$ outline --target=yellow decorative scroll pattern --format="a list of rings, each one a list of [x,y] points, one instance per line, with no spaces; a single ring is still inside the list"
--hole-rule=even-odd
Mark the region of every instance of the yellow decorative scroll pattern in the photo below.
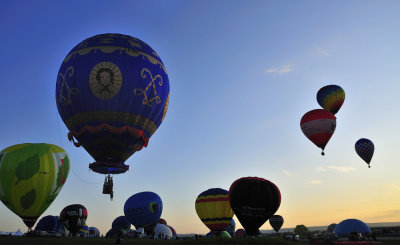
[[[113,122],[122,122],[125,124],[132,125],[140,127],[149,132],[150,132],[150,136],[155,132],[157,128],[156,124],[147,118],[137,115],[125,112],[105,111],[92,111],[88,112],[85,112],[73,115],[66,120],[65,123],[68,129],[72,130],[79,125],[83,125],[94,122],[110,121]]]
[[[163,121],[166,115],[167,109],[168,111],[169,99],[169,93],[164,107],[163,114],[161,121]]]
[[[155,101],[157,105],[161,103],[161,99],[157,94],[156,79],[158,79],[158,85],[161,86],[163,85],[163,81],[162,76],[158,74],[154,77],[151,73],[147,68],[143,68],[141,72],[141,77],[146,80],[147,76],[149,76],[151,81],[145,89],[134,89],[134,94],[137,96],[143,95],[144,97],[142,103],[147,106],[152,107],[154,104]],[[147,93],[150,87],[152,87],[154,92],[154,96],[150,98],[149,99]]]
[[[72,102],[71,97],[71,95],[77,95],[79,91],[78,92],[78,88],[70,88],[67,83],[66,80],[66,76],[72,77],[74,73],[74,68],[71,66],[67,68],[64,73],[60,72],[58,75],[58,79],[57,83],[61,83],[61,87],[59,96],[59,100],[58,102],[63,104],[66,105],[70,104]],[[67,95],[68,96],[64,96],[63,94],[65,88]]]
[[[160,65],[160,66],[164,71],[166,75],[167,73],[166,69],[164,66],[159,60],[151,55],[148,54],[141,51],[124,47],[108,46],[92,46],[94,47],[84,48],[80,49],[74,52],[69,53],[65,58],[63,62],[68,62],[73,56],[80,55],[85,55],[89,53],[94,50],[96,51],[99,50],[104,53],[112,53],[118,50],[120,53],[124,52],[128,55],[133,57],[137,57],[140,55],[144,58],[145,58],[153,64],[156,65]]]

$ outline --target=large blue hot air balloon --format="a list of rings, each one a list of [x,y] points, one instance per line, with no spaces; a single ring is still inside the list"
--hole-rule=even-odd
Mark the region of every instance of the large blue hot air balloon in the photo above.
[[[69,139],[75,142],[76,146],[82,145],[89,154],[94,158],[95,162],[89,165],[90,169],[101,174],[118,174],[126,172],[129,166],[124,163],[130,156],[148,144],[149,139],[161,124],[167,112],[169,97],[169,82],[166,69],[160,58],[152,48],[144,42],[131,36],[119,34],[101,34],[86,39],[74,47],[64,59],[59,70],[56,85],[56,102],[60,116],[69,130]],[[102,191],[106,194],[112,194],[111,191]]]
[[[141,192],[133,195],[125,201],[124,210],[125,217],[137,228],[143,227],[147,233],[152,232],[153,228],[158,222],[161,216],[163,206],[161,198],[155,192]]]
[[[374,153],[374,145],[372,141],[368,139],[364,138],[360,138],[355,144],[355,150],[358,155],[367,163],[369,168],[370,168],[370,164],[372,157]]]

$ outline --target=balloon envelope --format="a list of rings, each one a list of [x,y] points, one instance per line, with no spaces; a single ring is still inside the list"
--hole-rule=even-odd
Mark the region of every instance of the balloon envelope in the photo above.
[[[160,58],[152,48],[144,42],[131,36],[119,34],[100,34],[86,39],[74,47],[65,58],[59,69],[56,86],[56,101],[59,114],[70,132],[69,137],[72,141],[74,137],[96,161],[89,166],[93,171],[103,174],[116,174],[123,173],[128,170],[129,166],[124,164],[125,160],[148,143],[149,138],[153,135],[164,119],[168,107],[169,93],[169,82],[165,67]]]
[[[228,195],[228,191],[220,188],[213,188],[205,191],[199,194],[196,200],[195,204],[195,208],[198,215],[204,224],[212,231],[223,231],[229,225],[234,214],[230,205]]]
[[[232,236],[233,236],[235,232],[236,224],[235,220],[232,218],[230,222],[230,224],[227,224],[229,225],[225,228],[225,232],[226,231]]]
[[[165,239],[171,239],[173,235],[171,229],[166,225],[159,223],[157,223],[154,229],[154,233],[155,237],[159,237]]]
[[[23,219],[24,223],[30,228],[34,225],[39,216],[48,208],[55,199],[62,188],[68,176],[70,165],[68,154],[60,147],[55,145],[42,143],[31,144],[27,143],[10,146],[0,152],[0,198],[7,208]]]
[[[61,211],[60,215],[60,219],[61,221],[68,230],[74,235],[76,235],[79,230],[83,227],[86,221],[88,213],[86,209],[83,205],[79,204],[73,204],[66,207]]]
[[[284,222],[284,220],[282,216],[278,215],[273,215],[270,219],[269,217],[269,222],[272,227],[275,231],[276,232],[278,232],[282,226]]]
[[[175,239],[177,236],[177,234],[174,228],[168,225],[168,226],[170,229],[171,230],[173,239]]]
[[[87,224],[85,223],[80,229],[78,233],[80,237],[87,237],[88,235],[88,230],[89,228]]]
[[[346,219],[337,224],[333,232],[339,236],[347,236],[351,233],[349,232],[359,232],[363,235],[366,233],[371,233],[371,230],[369,226],[360,220],[356,219]]]
[[[374,145],[372,141],[368,139],[362,138],[355,143],[355,148],[356,152],[368,165],[370,168],[370,163],[374,153]]]
[[[336,85],[329,85],[322,87],[317,93],[317,101],[320,106],[324,109],[331,112],[332,114],[336,114],[339,110],[344,102],[345,98],[345,93],[343,89],[340,86]]]
[[[136,194],[135,194],[128,198],[124,205],[124,212],[125,216],[137,229],[141,227],[145,228],[146,232],[152,231],[152,230],[161,217],[163,206],[161,198],[157,194],[153,192],[141,192]]]
[[[62,223],[57,216],[48,215],[43,217],[38,221],[38,222],[35,228],[35,231],[44,231],[49,232],[64,233],[64,227]]]
[[[322,149],[322,155],[324,155],[324,150],[326,146],[333,134],[336,128],[336,118],[333,114],[326,110],[322,109],[316,109],[308,112],[303,116],[300,122],[300,126],[302,131],[308,139],[314,143],[318,147]]]
[[[130,229],[131,225],[130,221],[124,216],[120,216],[115,219],[114,220],[112,223],[112,228],[116,228],[125,229]]]
[[[88,230],[88,236],[91,237],[97,237],[101,234],[100,233],[97,227],[89,227]]]
[[[246,236],[246,231],[244,229],[240,228],[241,229],[237,229],[235,233],[235,236],[242,237]]]
[[[162,224],[167,225],[167,223],[165,219],[161,218],[160,218],[158,222],[158,223]]]
[[[220,238],[231,238],[230,234],[226,231],[221,231],[218,236]]]
[[[333,232],[337,225],[336,223],[334,223],[330,224],[327,228],[327,232],[329,233],[333,233]]]
[[[281,200],[281,195],[277,186],[273,183],[265,179],[256,177],[244,177],[235,181],[231,186],[229,192],[229,200],[234,213],[246,231],[247,235],[256,235],[259,233],[259,229],[279,208]]]

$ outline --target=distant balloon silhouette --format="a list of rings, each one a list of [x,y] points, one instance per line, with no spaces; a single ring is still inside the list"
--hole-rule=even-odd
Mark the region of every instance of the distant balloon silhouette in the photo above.
[[[324,150],[326,146],[333,134],[336,128],[336,118],[333,114],[326,110],[322,109],[316,109],[308,112],[303,116],[300,122],[300,126],[302,131],[308,139],[314,143],[318,147],[322,149],[322,155],[324,155]]]
[[[115,219],[114,220],[112,223],[112,228],[118,228],[123,229],[127,230],[125,229],[130,229],[131,225],[130,221],[124,216],[120,216]]]
[[[160,218],[158,222],[158,223],[162,224],[167,225],[167,221],[165,219],[161,218]]]
[[[336,223],[334,223],[330,224],[327,228],[327,232],[329,233],[333,233],[333,232],[337,225]]]
[[[58,233],[61,235],[65,234],[64,233],[64,227],[62,223],[57,216],[48,215],[41,218],[38,222],[35,228],[35,231],[44,231],[49,232]]]
[[[331,113],[335,115],[340,109],[345,99],[345,93],[343,89],[340,86],[336,85],[328,85],[323,87],[318,91],[317,96],[317,101],[320,106],[324,109],[331,112]]]
[[[257,177],[244,177],[235,181],[231,186],[229,190],[229,200],[234,213],[246,231],[246,235],[259,235],[259,229],[279,208],[281,200],[281,195],[277,186],[271,182],[265,179]]]
[[[225,228],[225,232],[226,231],[232,236],[233,236],[235,232],[236,224],[235,220],[232,218],[230,222],[230,224],[227,224],[229,225]]]
[[[87,217],[88,213],[86,209],[83,205],[79,204],[74,204],[66,207],[61,211],[60,216],[60,220],[67,229],[75,236],[85,224]]]
[[[370,163],[374,153],[374,145],[372,141],[368,139],[362,138],[355,143],[355,149],[357,154],[367,163],[369,168],[370,168]]]
[[[235,236],[240,237],[245,237],[246,235],[246,231],[244,229],[240,228],[241,229],[237,229],[235,232]]]
[[[278,215],[273,215],[270,219],[269,217],[269,222],[272,227],[275,231],[276,232],[278,232],[282,226],[284,222],[284,220],[282,216]]]

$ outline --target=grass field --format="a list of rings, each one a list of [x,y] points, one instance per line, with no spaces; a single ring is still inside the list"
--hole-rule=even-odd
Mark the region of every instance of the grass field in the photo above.
[[[267,237],[260,238],[237,238],[229,239],[207,238],[196,239],[176,240],[161,240],[139,239],[126,239],[122,240],[122,245],[148,245],[155,244],[162,245],[160,244],[169,245],[203,245],[214,244],[221,245],[225,244],[240,245],[246,245],[244,244],[256,245],[304,245],[309,243],[306,241],[286,241],[281,238]],[[50,244],[59,245],[80,245],[78,244],[87,245],[97,245],[116,244],[116,239],[96,238],[67,238],[45,237],[6,237],[0,237],[0,245],[23,245],[27,244],[32,245],[52,245]]]
[[[211,244],[222,245],[226,244],[233,245],[275,245],[309,245],[308,241],[288,241],[278,237],[262,237],[260,238],[236,238],[228,239],[208,238],[180,240],[160,240],[138,239],[126,239],[122,240],[122,245],[149,245],[153,244],[158,245],[213,245]],[[32,245],[80,245],[99,245],[116,244],[116,239],[94,238],[67,238],[45,237],[11,237],[5,236],[0,238],[0,245],[23,245],[27,244]],[[400,244],[400,240],[386,240],[381,244],[390,245]]]

